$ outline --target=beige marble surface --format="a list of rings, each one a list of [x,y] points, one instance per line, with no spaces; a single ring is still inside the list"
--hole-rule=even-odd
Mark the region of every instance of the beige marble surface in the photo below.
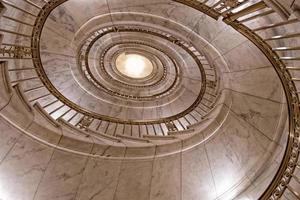
[[[73,45],[77,45],[91,27],[95,28],[120,22],[148,25],[166,30],[197,45],[218,69],[225,80],[224,91],[230,93],[204,123],[200,123],[192,137],[186,136],[169,143],[157,143],[130,148],[126,146],[135,143],[127,140],[118,145],[111,142],[95,144],[92,139],[69,129],[53,127],[35,112],[28,112],[15,93],[9,105],[4,93],[0,93],[1,116],[10,120],[23,131],[18,130],[1,117],[0,124],[0,199],[7,200],[58,199],[62,200],[75,199],[113,200],[144,199],[150,200],[247,199],[256,200],[269,184],[281,160],[287,138],[286,120],[287,112],[283,91],[279,80],[270,63],[258,48],[232,29],[227,27],[221,20],[216,21],[195,10],[167,0],[144,1],[134,0],[115,0],[105,1],[91,0],[87,3],[81,0],[70,0],[52,13],[45,26],[41,40],[42,60],[47,67],[46,71],[57,87],[76,103],[113,116],[132,117],[142,119],[171,115],[189,106],[185,96],[194,96],[197,91],[197,80],[192,80],[195,70],[190,68],[191,59],[175,47],[163,42],[164,47],[170,46],[181,65],[185,65],[187,77],[183,79],[185,86],[184,91],[171,105],[165,105],[164,109],[158,108],[162,104],[166,104],[175,96],[149,103],[148,113],[137,109],[135,113],[125,107],[117,108],[113,104],[109,106],[103,103],[91,103],[91,95],[82,90],[76,90],[79,86],[70,71],[70,65],[76,65]],[[19,31],[30,35],[30,28],[10,23],[2,18],[0,27]],[[27,22],[33,23],[33,19],[9,8],[7,15],[23,19]],[[4,42],[11,42],[16,40],[18,44],[30,45],[30,40],[17,38],[13,36],[4,36]],[[25,130],[37,137],[54,145],[50,147],[24,135]],[[30,66],[29,61],[10,62],[9,67],[19,67]],[[278,35],[288,30],[297,31],[299,27],[291,26],[276,29]],[[10,1],[36,13],[37,10],[18,0]],[[99,96],[104,95],[82,81],[83,87],[89,89]],[[273,17],[249,25],[253,27],[258,26],[266,21],[279,20]],[[89,24],[85,22],[98,15],[102,20]],[[33,71],[24,74],[16,73],[13,77],[31,76]],[[282,199],[292,199],[291,194],[287,192]],[[298,44],[292,40],[278,45]],[[265,38],[275,33],[270,31],[263,34]],[[105,96],[111,103],[116,99]],[[108,41],[122,40],[121,36]],[[42,5],[40,0],[36,0],[32,2]],[[298,189],[294,179],[291,184]],[[80,115],[71,122],[76,123]],[[133,102],[127,107],[135,107]],[[299,55],[295,53],[287,55]]]
[[[0,190],[0,199],[17,199],[32,200],[39,184],[40,180],[44,173],[53,151],[53,150],[32,141],[28,138],[23,135],[14,145],[6,157],[1,163],[0,170],[1,183]]]

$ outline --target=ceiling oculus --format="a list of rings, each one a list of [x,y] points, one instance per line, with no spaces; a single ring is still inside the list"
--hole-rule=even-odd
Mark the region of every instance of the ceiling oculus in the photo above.
[[[137,79],[144,78],[150,75],[153,71],[153,66],[150,60],[147,58],[141,55],[137,54],[126,53],[122,53],[117,57],[116,62],[116,66],[119,72],[124,75],[131,78],[135,78]]]

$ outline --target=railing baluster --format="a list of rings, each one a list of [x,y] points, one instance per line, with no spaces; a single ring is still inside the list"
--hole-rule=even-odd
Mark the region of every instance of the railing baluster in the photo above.
[[[152,129],[153,128],[155,136],[156,135],[158,135],[155,127],[153,123],[152,125]]]
[[[41,106],[45,109],[50,106],[54,104],[60,100],[57,99],[52,102],[50,102],[43,106]]]
[[[96,129],[96,131],[98,131],[102,123],[102,120],[99,120],[99,123]]]
[[[160,129],[163,135],[166,135],[163,129],[161,124],[159,124]]]
[[[287,185],[288,190],[299,200],[300,200],[300,194],[297,193],[291,186]]]
[[[249,14],[263,9],[267,7],[267,6],[263,1],[259,1],[261,2],[258,2],[252,5],[247,7],[240,11],[238,11],[238,12],[231,15],[229,17],[230,20],[233,21],[239,18]],[[248,2],[246,1],[242,3],[237,7],[243,6],[242,5]],[[237,8],[233,8],[228,10],[225,12],[227,13],[232,10]]]
[[[268,25],[260,27],[253,29],[254,33],[255,32],[268,29],[273,28],[280,26],[282,26],[298,22],[298,19],[293,19],[289,20],[281,22]]]
[[[177,119],[177,120],[184,131],[186,128],[185,127],[180,120],[181,119]],[[179,130],[180,130],[180,129],[179,128]]]
[[[202,102],[201,101],[201,105],[202,105],[207,108],[210,109],[211,109],[211,107],[207,105]]]
[[[300,33],[290,33],[292,34],[281,35],[273,36],[269,38],[264,39],[264,41],[276,40],[283,39],[292,38],[296,37],[300,37]]]
[[[300,50],[300,49],[299,45],[298,47],[280,47],[272,48],[273,51],[287,51]]]
[[[116,136],[116,132],[118,125],[119,124],[115,123],[114,131],[113,132],[113,136]]]
[[[300,67],[286,67],[286,69],[291,70],[300,70]]]
[[[188,114],[197,122],[199,122],[199,120],[194,116],[192,112]]]
[[[280,57],[280,60],[284,60],[282,61],[287,60],[300,60],[300,57],[293,57],[289,56],[287,57]]]
[[[198,110],[194,109],[193,111],[194,111],[200,115],[202,117],[203,116]]]
[[[110,124],[109,120],[108,122],[104,132],[106,134]]]
[[[224,2],[224,0],[220,0],[218,1],[213,5],[210,7],[213,9],[219,5]]]
[[[300,185],[300,179],[293,174],[292,175],[292,176],[299,185]]]
[[[206,112],[208,111],[203,108],[199,106],[196,108],[198,108],[205,113],[208,113]]]
[[[191,123],[187,118],[186,116],[182,117],[187,121],[188,125],[191,125]]]
[[[123,125],[122,134],[125,135],[125,129],[126,125],[124,123]]]
[[[134,125],[130,124],[130,135],[133,136],[133,126]]]
[[[68,120],[66,121],[68,122],[72,121],[79,113],[77,112]]]
[[[64,104],[60,106],[55,109],[48,114],[51,115],[65,106]]]
[[[275,13],[275,11],[273,10],[270,10],[263,12],[253,16],[240,20],[239,21],[240,23],[244,23],[258,18],[260,17],[267,16],[267,15]]]
[[[145,125],[146,127],[146,132],[148,136],[149,134],[149,132],[148,127],[149,126]]]
[[[72,109],[70,107],[68,110],[64,112],[61,116],[57,117],[59,118],[57,119],[62,118],[68,114]]]
[[[78,127],[81,122],[84,118],[84,116],[82,116],[78,122],[73,126]]]
[[[138,125],[139,138],[140,137],[142,137],[140,125]]]

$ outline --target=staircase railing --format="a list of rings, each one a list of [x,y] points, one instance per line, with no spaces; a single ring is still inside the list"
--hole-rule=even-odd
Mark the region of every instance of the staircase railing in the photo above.
[[[300,20],[294,16],[290,17],[287,11],[276,2],[278,4],[271,4],[272,1],[252,0],[172,0],[191,7],[205,13],[215,19],[222,17],[224,22],[232,27],[249,39],[262,51],[272,64],[278,75],[281,81],[285,91],[289,113],[289,138],[284,158],[274,179],[260,199],[279,199],[284,195],[300,200],[300,177],[295,172],[300,169],[299,159],[300,141],[300,103],[299,99],[300,91],[300,55],[296,52],[300,50]],[[4,15],[3,18],[23,25],[33,29],[39,25],[36,19],[42,15],[47,16],[50,11],[45,8],[54,7],[66,1],[67,0],[44,0],[38,5],[28,0],[21,1],[31,7],[36,12],[31,12],[6,0],[0,1],[0,13],[3,14],[4,7],[9,7],[18,11],[31,17],[36,24],[25,22],[16,18]],[[33,45],[29,46],[17,44],[9,44],[3,43],[0,52],[2,59],[32,59],[34,62],[38,55],[31,54],[37,47]],[[43,109],[56,104],[57,107],[48,112],[52,114],[61,109],[67,109],[59,118],[69,115],[68,122],[74,121],[74,125],[85,128],[86,123],[90,125],[94,122],[85,115],[74,111],[64,104],[60,104],[59,99],[53,98],[42,105]],[[33,34],[21,33],[7,29],[0,29],[1,34],[9,34],[15,37],[21,37],[27,39],[31,39],[38,33],[33,31]],[[269,19],[269,15],[278,15],[281,20],[256,27],[254,27],[252,22],[264,19]],[[25,93],[44,89],[42,82],[24,90]],[[40,76],[34,76],[30,77],[23,77],[13,80],[14,83],[36,80]],[[42,98],[50,96],[50,93],[46,93],[41,96],[30,99],[30,102],[35,102]],[[35,67],[23,69],[8,69],[12,72],[19,71],[35,71]],[[173,131],[172,126],[175,130],[174,123],[165,124],[168,131]],[[279,28],[285,28],[286,32],[279,35],[275,34]],[[285,45],[291,39],[295,40],[295,46]],[[96,129],[101,126],[102,122],[100,119],[96,125]],[[158,130],[151,125],[145,127],[148,133],[148,128]],[[265,37],[266,33],[274,33],[271,36]],[[294,30],[285,27],[299,27]],[[131,130],[132,130],[132,124],[127,124]],[[265,23],[271,20],[264,20]],[[111,124],[109,121],[107,127]]]
[[[300,80],[300,74],[295,73],[300,70],[300,56],[296,51],[300,50],[300,20],[294,16],[288,17],[288,13],[283,6],[279,6],[278,2],[267,1],[257,0],[257,1],[243,0],[173,0],[202,11],[215,19],[222,17],[224,22],[232,27],[249,39],[262,51],[272,64],[281,80],[286,94],[287,101],[289,112],[289,137],[287,147],[284,158],[276,175],[272,182],[264,193],[260,199],[269,199],[273,200],[282,198],[283,193],[287,199],[300,199],[300,180],[299,173],[294,172],[299,169],[300,131],[300,112],[299,108]],[[273,23],[264,24],[258,27],[252,27],[251,22],[267,18],[272,14],[278,15],[281,20],[277,22]],[[289,27],[283,35],[274,35],[264,39],[265,30],[275,34],[278,27],[285,27],[290,25],[297,27],[299,31],[289,31]],[[281,46],[284,40],[292,39],[297,40],[296,46]]]

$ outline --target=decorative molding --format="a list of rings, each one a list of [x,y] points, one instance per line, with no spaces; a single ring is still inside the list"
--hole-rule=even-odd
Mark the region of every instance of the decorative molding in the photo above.
[[[31,48],[22,46],[14,45],[6,45],[2,44],[0,48],[0,53],[1,57],[0,58],[15,59],[31,59]]]
[[[3,84],[7,92],[10,94],[12,93],[12,88],[10,78],[8,74],[8,62],[6,61],[0,61],[1,69],[1,71],[3,79]]]
[[[30,104],[27,99],[24,95],[22,90],[20,84],[15,84],[13,87],[17,95],[25,107],[29,112],[32,112],[32,106],[31,108]]]

